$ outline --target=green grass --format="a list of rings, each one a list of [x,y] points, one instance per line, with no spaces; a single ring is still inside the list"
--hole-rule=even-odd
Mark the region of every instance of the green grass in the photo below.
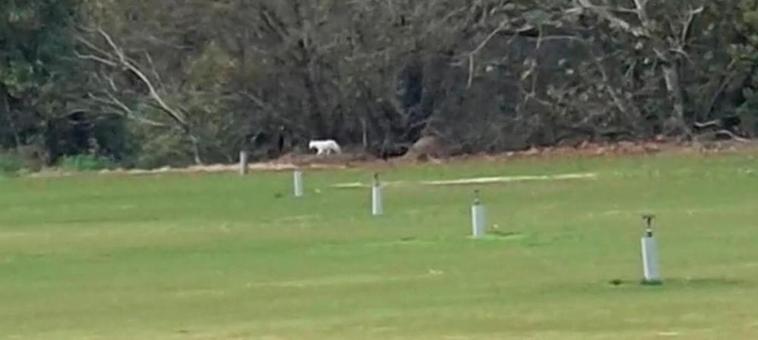
[[[746,154],[714,157],[672,156],[594,159],[524,160],[506,163],[468,163],[383,170],[383,177],[389,180],[447,179],[499,175],[534,175],[579,172],[598,172],[597,180],[516,183],[480,186],[491,224],[498,224],[497,233],[482,241],[469,240],[469,206],[474,186],[424,187],[411,185],[386,189],[385,217],[369,217],[368,191],[331,189],[330,184],[370,179],[370,170],[306,173],[307,197],[299,200],[290,197],[291,173],[258,173],[242,178],[232,175],[164,175],[125,177],[89,175],[51,179],[0,179],[0,338],[9,339],[590,339],[755,339],[758,331],[758,158]],[[642,233],[641,213],[656,212],[664,286],[640,286],[639,238]]]

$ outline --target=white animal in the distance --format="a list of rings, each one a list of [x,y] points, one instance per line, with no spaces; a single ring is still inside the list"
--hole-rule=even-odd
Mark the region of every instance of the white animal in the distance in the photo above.
[[[334,140],[328,139],[330,140],[311,140],[309,143],[309,149],[317,149],[317,155],[321,155],[325,154],[329,155],[333,153],[341,154],[341,149],[338,143]]]

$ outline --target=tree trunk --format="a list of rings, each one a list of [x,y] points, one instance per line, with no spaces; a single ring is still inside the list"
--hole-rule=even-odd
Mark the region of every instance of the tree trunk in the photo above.
[[[203,165],[203,163],[200,150],[199,141],[197,137],[188,132],[189,133],[187,133],[192,145],[192,150],[195,164],[198,165]]]
[[[307,100],[308,106],[307,110],[311,126],[310,125],[311,130],[316,132],[317,136],[311,136],[317,138],[325,138],[330,136],[323,136],[328,132],[320,107],[320,103],[315,83],[311,78],[310,73],[306,68],[303,78],[304,85],[307,93]]]
[[[687,137],[691,136],[691,131],[686,123],[685,114],[685,102],[683,89],[681,88],[679,71],[676,62],[672,64],[667,64],[663,66],[663,70],[667,88],[668,91],[673,103],[674,116],[673,117],[676,128]]]
[[[8,98],[7,92],[3,91],[3,108],[8,125],[10,127],[14,142],[16,150],[21,146],[21,139],[17,127],[13,118]]]

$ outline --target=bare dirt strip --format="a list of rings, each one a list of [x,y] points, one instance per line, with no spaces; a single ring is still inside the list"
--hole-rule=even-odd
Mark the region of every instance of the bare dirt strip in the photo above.
[[[650,142],[638,143],[624,142],[611,144],[585,143],[575,146],[532,148],[523,151],[488,154],[463,155],[442,159],[427,158],[423,161],[401,157],[396,159],[383,160],[361,153],[347,153],[325,157],[313,155],[303,155],[289,154],[270,162],[251,163],[248,168],[249,172],[272,171],[290,171],[295,169],[314,170],[333,170],[353,168],[382,169],[418,164],[447,164],[463,162],[487,162],[510,161],[518,159],[553,159],[583,157],[617,157],[647,155],[662,153],[666,154],[703,155],[735,153],[758,156],[758,142],[718,142],[679,144],[659,142]],[[112,169],[100,171],[101,175],[143,175],[173,173],[218,173],[239,171],[239,164],[214,164],[193,166],[178,168],[166,167],[155,169]],[[503,177],[464,179],[443,182],[437,181],[424,182],[425,185],[460,185],[522,181],[573,179],[577,178],[553,178],[549,176]],[[52,168],[28,175],[32,177],[56,177],[77,174]],[[357,186],[357,183],[344,183],[343,187]],[[589,174],[567,174],[562,176],[586,176]],[[395,186],[403,183],[394,183]]]

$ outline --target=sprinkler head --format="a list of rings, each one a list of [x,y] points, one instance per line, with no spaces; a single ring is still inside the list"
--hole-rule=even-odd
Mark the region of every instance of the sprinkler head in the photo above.
[[[652,228],[654,220],[655,220],[656,216],[652,214],[646,214],[642,216],[644,222],[645,221],[646,228]]]
[[[645,228],[646,236],[651,238],[653,234],[652,230],[653,230],[654,221],[656,217],[655,215],[651,214],[646,214],[642,216],[642,218],[645,224]]]

